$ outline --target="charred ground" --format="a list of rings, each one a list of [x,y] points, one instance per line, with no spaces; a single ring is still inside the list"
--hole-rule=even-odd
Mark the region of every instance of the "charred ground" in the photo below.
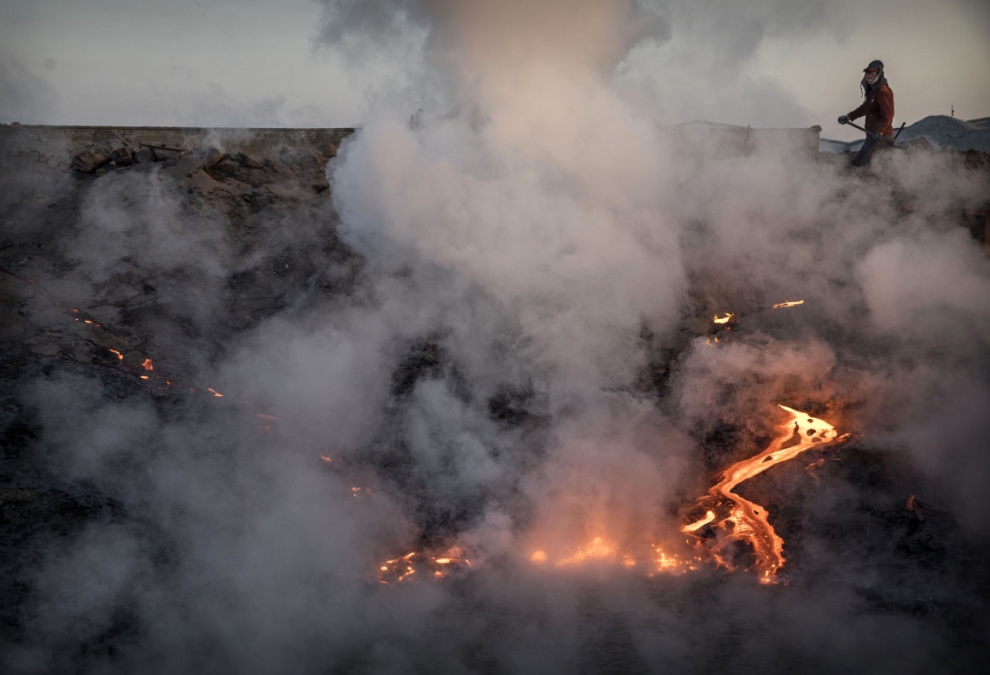
[[[444,464],[457,462],[456,447],[442,449],[436,471],[425,475],[396,428],[413,389],[431,381],[444,381],[457,400],[486,410],[490,424],[515,435],[518,473],[498,488],[508,510],[525,524],[528,505],[513,483],[542,462],[549,444],[546,406],[537,389],[509,380],[492,392],[480,393],[467,381],[442,328],[393,347],[385,423],[362,457],[335,458],[332,439],[314,437],[288,419],[268,420],[264,404],[245,400],[214,377],[249,333],[273,317],[341,312],[372,297],[363,259],[341,240],[326,170],[345,134],[324,147],[282,146],[261,154],[171,141],[148,143],[119,137],[82,149],[38,130],[4,128],[2,134],[0,402],[0,619],[4,627],[0,645],[15,670],[85,671],[144,662],[156,628],[136,609],[149,577],[167,586],[185,551],[176,522],[195,519],[179,498],[162,502],[147,467],[156,463],[205,461],[235,472],[248,456],[287,454],[319,471],[386,492],[405,508],[404,543],[439,549],[483,517],[488,496],[444,482]],[[989,574],[986,543],[962,528],[939,486],[865,437],[836,450],[828,448],[754,479],[739,491],[766,507],[787,544],[789,588],[763,589],[717,572],[704,572],[684,585],[618,580],[584,587],[577,602],[576,660],[586,672],[647,672],[654,662],[641,643],[650,631],[673,637],[670,624],[642,625],[609,598],[628,592],[644,595],[704,633],[704,615],[718,611],[727,587],[732,608],[767,592],[771,608],[787,592],[813,599],[830,586],[841,588],[864,623],[907,625],[898,640],[926,631],[922,664],[964,672],[987,657]],[[685,377],[682,361],[706,338],[730,342],[800,337],[814,307],[770,313],[767,291],[735,286],[710,269],[698,268],[677,330],[657,335],[645,326],[640,340],[649,362],[630,395],[668,411],[676,410]],[[120,587],[106,615],[46,611],[50,581],[36,573],[66,557],[80,540],[102,534],[127,531],[142,548],[149,567]],[[454,609],[430,619],[432,628],[459,634],[457,662],[491,673],[511,668],[485,634],[513,635],[513,600],[488,594],[481,579],[452,580]],[[68,468],[73,460],[56,448],[74,429],[57,427],[45,410],[68,392],[65,407],[103,418],[105,426],[127,425],[130,414],[149,418],[156,433],[100,456],[100,478]],[[770,439],[767,423],[733,417],[685,420],[683,429],[703,450],[696,482],[668,505],[671,514],[687,508],[718,468],[759,451]],[[768,630],[729,623],[673,649],[673,664],[756,667],[777,650],[739,651],[751,635],[773,644]],[[796,376],[776,390],[807,411],[855,427],[863,403],[851,395],[836,405],[823,385],[816,390]],[[375,669],[372,635],[350,636],[333,649],[309,651],[305,669]],[[821,318],[815,328],[841,347],[838,377],[854,378],[870,351],[884,348]],[[230,664],[206,635],[190,647],[186,664]],[[734,380],[719,391],[728,409],[738,410],[756,384]],[[871,659],[881,671],[918,672],[904,657],[877,654]],[[190,446],[170,441],[171,428],[196,429],[205,442]],[[775,668],[805,667],[807,654],[789,646]],[[728,306],[739,312],[728,332],[710,321]],[[198,242],[184,266],[181,248],[159,257],[156,247]],[[982,235],[977,217],[959,210],[958,225]],[[959,156],[969,171],[986,171],[985,157]],[[88,431],[78,444],[114,444]],[[410,666],[424,672],[437,664],[425,657]],[[471,626],[454,626],[452,616],[472,616]],[[490,573],[497,577],[512,573],[505,562]],[[116,248],[113,237],[129,239],[129,246]],[[555,623],[552,613],[532,621]]]

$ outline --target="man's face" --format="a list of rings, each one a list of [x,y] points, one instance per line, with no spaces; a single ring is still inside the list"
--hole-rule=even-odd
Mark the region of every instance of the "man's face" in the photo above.
[[[875,69],[867,69],[865,72],[866,79],[869,84],[874,84],[878,78],[879,71]]]

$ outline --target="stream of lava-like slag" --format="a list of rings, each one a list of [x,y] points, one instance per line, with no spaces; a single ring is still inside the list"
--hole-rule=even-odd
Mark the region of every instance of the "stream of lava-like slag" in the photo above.
[[[839,438],[833,426],[808,414],[780,405],[789,418],[777,427],[779,434],[766,449],[753,457],[733,464],[721,473],[719,481],[696,504],[704,510],[704,515],[680,528],[687,541],[669,546],[654,544],[648,546],[624,545],[609,537],[601,535],[592,536],[584,545],[560,548],[556,553],[542,547],[529,550],[528,562],[544,569],[621,568],[650,577],[660,574],[682,574],[700,569],[713,561],[732,572],[737,566],[729,546],[734,542],[746,543],[752,547],[756,561],[744,568],[756,570],[762,583],[779,582],[777,574],[784,564],[783,540],[769,523],[767,510],[733,492],[739,484],[783,462],[789,461],[804,452],[847,437]],[[440,557],[414,551],[382,562],[377,573],[381,584],[395,584],[418,578],[444,579],[452,569],[471,567],[459,548],[453,548]],[[697,540],[714,543],[706,546]]]
[[[698,536],[707,524],[722,531],[712,552],[717,562],[730,570],[735,569],[735,565],[725,554],[729,542],[746,542],[752,546],[755,556],[754,567],[763,583],[773,583],[785,560],[782,552],[784,542],[768,521],[768,515],[765,509],[733,492],[739,484],[814,447],[836,440],[837,433],[832,425],[801,412],[781,405],[790,418],[778,427],[780,434],[765,450],[755,456],[731,465],[721,474],[721,478],[698,503],[707,508],[705,516],[683,527],[682,532]],[[785,447],[796,436],[796,443]],[[718,512],[729,514],[719,518]]]

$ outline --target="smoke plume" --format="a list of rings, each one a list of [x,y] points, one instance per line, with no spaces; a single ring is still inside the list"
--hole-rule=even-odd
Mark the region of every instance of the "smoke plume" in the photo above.
[[[328,168],[332,196],[318,213],[269,211],[235,233],[209,208],[191,209],[158,174],[107,174],[88,185],[60,244],[80,282],[58,289],[98,297],[118,274],[142,274],[163,296],[160,342],[201,391],[209,385],[228,397],[179,410],[120,392],[85,371],[32,375],[18,391],[36,419],[39,461],[68,488],[108,494],[113,503],[77,534],[46,543],[21,619],[31,638],[8,649],[2,661],[13,672],[599,672],[784,671],[923,672],[938,664],[963,670],[986,656],[985,569],[988,462],[984,450],[990,394],[990,282],[985,255],[952,218],[986,198],[987,180],[948,155],[880,155],[875,174],[857,174],[789,146],[769,143],[744,154],[727,153],[716,137],[664,126],[671,109],[637,96],[628,67],[663,45],[678,43],[712,87],[768,33],[840,25],[831,3],[811,10],[773,2],[760,12],[705,12],[694,3],[326,0],[321,39],[360,58],[382,43],[425,54],[406,84],[382,98]],[[863,440],[821,455],[817,474],[798,459],[750,488],[766,497],[787,543],[789,585],[763,586],[748,575],[709,571],[651,579],[618,566],[579,571],[532,564],[535,551],[560,559],[596,535],[629,546],[680,545],[683,513],[721,467],[765,448],[779,419],[777,403],[805,409]],[[236,332],[220,322],[226,290],[249,269],[240,236],[254,242],[265,265],[312,270],[269,316]],[[456,547],[475,565],[460,578],[385,585],[376,579],[376,563],[415,549],[438,555]],[[311,289],[344,277],[343,263],[320,250],[328,221],[362,265],[326,297]],[[709,51],[678,42],[728,23],[738,40]],[[713,315],[735,313],[737,337],[706,345]],[[258,412],[281,421],[280,435],[260,428]],[[904,508],[913,493],[923,507]]]

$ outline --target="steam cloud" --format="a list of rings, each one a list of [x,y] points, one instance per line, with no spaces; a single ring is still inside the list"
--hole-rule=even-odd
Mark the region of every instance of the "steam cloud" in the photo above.
[[[356,290],[330,304],[289,306],[218,357],[191,343],[186,358],[206,377],[295,425],[302,440],[276,443],[258,436],[242,408],[167,421],[149,404],[115,401],[84,375],[37,379],[29,388],[52,464],[65,481],[89,484],[127,505],[129,520],[106,517],[71,542],[55,543],[39,567],[28,622],[37,644],[3,657],[14,672],[57,670],[300,672],[587,672],[731,669],[916,672],[946,661],[960,668],[986,655],[986,645],[965,639],[986,628],[985,599],[963,580],[969,554],[950,555],[932,571],[882,548],[893,535],[855,544],[822,533],[885,523],[876,513],[902,508],[908,485],[921,485],[945,528],[941,542],[985,552],[987,526],[990,282],[985,257],[952,220],[951,209],[979,203],[987,183],[940,156],[882,158],[886,180],[873,182],[793,152],[773,149],[728,159],[703,140],[686,153],[658,122],[657,108],[631,95],[626,66],[649,51],[719,21],[741,22],[738,41],[710,52],[698,71],[707,78],[750,52],[764,33],[840,25],[832,4],[792,11],[788,2],[759,15],[703,12],[696,3],[582,2],[327,1],[322,38],[360,57],[363,44],[423,45],[427,58],[407,91],[384,97],[330,168],[340,237],[366,260]],[[862,433],[893,476],[865,482],[851,457],[811,489],[801,467],[789,467],[777,486],[794,531],[806,529],[791,586],[762,588],[743,575],[669,579],[650,586],[627,575],[549,577],[524,564],[531,548],[565,546],[597,531],[677,532],[677,507],[705,489],[709,471],[755,451],[773,426],[773,404],[811,405],[839,427]],[[200,281],[197,296],[173,298],[174,309],[208,332],[224,280],[232,274],[233,243],[211,234],[210,216],[186,214],[149,176],[110,175],[95,183],[65,244],[97,286],[130,263],[163,274],[180,267]],[[369,563],[417,541],[422,531],[468,548],[479,569],[462,583],[380,587],[368,582]],[[715,349],[689,330],[723,311],[753,312],[747,335]],[[357,468],[372,496],[354,500],[348,475],[318,471],[310,439]],[[426,375],[398,387],[396,374],[425,342],[436,354]],[[643,381],[658,353],[679,354],[660,392]],[[270,244],[298,246],[315,236],[306,222],[292,221]],[[791,312],[756,312],[776,302],[801,298],[808,304]],[[513,424],[491,413],[499,396],[519,412]],[[954,636],[937,608],[973,627]],[[117,639],[105,635],[124,615],[134,629]],[[80,646],[113,643],[111,655]],[[718,440],[731,427],[737,444]]]

